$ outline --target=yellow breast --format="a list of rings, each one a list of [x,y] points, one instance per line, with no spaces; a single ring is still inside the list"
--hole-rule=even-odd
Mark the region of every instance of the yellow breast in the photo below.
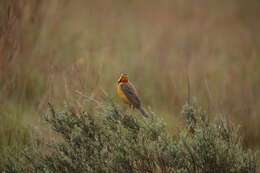
[[[130,104],[129,100],[127,98],[121,88],[121,84],[123,83],[120,83],[118,84],[116,90],[117,88],[117,94],[123,103],[128,104]]]

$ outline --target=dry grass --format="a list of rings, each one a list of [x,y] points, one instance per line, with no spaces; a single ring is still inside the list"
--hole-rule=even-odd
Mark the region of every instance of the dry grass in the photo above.
[[[191,97],[195,97],[211,111],[223,113],[230,116],[231,120],[242,125],[242,132],[245,138],[245,144],[253,148],[259,147],[260,136],[259,132],[260,96],[260,52],[259,21],[259,2],[255,0],[245,2],[241,0],[231,0],[227,2],[223,0],[213,1],[200,0],[195,2],[191,0],[164,0],[160,2],[153,0],[139,2],[138,0],[128,1],[85,1],[81,0],[73,1],[50,0],[42,1],[31,0],[30,2],[23,0],[18,2],[5,0],[0,4],[0,25],[3,26],[0,31],[0,89],[1,116],[8,106],[11,111],[10,116],[0,123],[0,127],[13,128],[27,127],[34,128],[38,127],[36,115],[45,111],[47,101],[58,104],[65,101],[74,102],[75,106],[81,106],[81,99],[78,99],[74,91],[78,90],[96,98],[102,97],[102,89],[115,98],[114,85],[121,72],[127,72],[137,87],[145,105],[149,106],[161,116],[169,120],[169,125],[173,130],[181,120],[175,116],[187,98],[187,76],[189,76]],[[7,134],[4,128],[1,133],[1,141],[6,141],[8,137],[2,137]],[[13,130],[7,135],[11,136],[16,135]],[[22,117],[26,121],[16,121]],[[2,146],[7,144],[1,142]]]

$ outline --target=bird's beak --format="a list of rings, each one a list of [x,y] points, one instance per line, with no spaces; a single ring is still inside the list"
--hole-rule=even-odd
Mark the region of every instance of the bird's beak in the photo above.
[[[120,76],[119,80],[118,78],[118,83],[120,83],[122,78],[122,76]]]

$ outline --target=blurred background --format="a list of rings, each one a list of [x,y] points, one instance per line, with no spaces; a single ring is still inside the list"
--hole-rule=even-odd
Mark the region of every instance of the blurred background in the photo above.
[[[260,0],[254,0],[245,1],[241,0],[161,0],[108,0],[104,1],[78,0],[73,1],[65,0],[1,0],[0,5],[0,149],[0,155],[9,150],[18,151],[29,143],[33,133],[49,138],[51,134],[43,127],[40,116],[47,111],[47,101],[60,106],[68,102],[79,108],[82,100],[78,97],[75,90],[97,99],[101,99],[105,90],[119,104],[115,91],[115,86],[120,73],[128,73],[131,81],[136,85],[146,108],[150,108],[159,116],[166,119],[170,130],[174,133],[176,128],[181,126],[180,110],[188,97],[188,83],[190,83],[190,96],[196,99],[208,112],[222,114],[236,124],[240,124],[244,145],[253,149],[260,148],[260,39],[259,35],[260,27]]]

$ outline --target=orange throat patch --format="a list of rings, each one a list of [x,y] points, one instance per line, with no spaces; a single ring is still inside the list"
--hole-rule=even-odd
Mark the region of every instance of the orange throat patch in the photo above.
[[[124,83],[128,82],[128,77],[121,77],[119,81],[120,84],[121,82]]]

